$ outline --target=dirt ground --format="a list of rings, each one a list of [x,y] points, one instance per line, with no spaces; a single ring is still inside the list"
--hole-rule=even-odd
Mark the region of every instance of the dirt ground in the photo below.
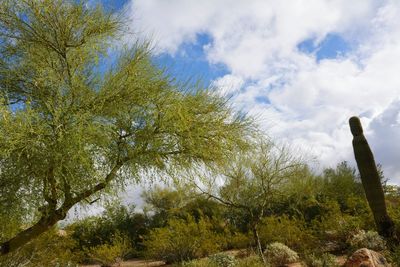
[[[135,259],[133,260],[125,261],[121,263],[120,267],[144,267],[169,266],[164,263],[165,262],[159,261],[148,261],[139,259]],[[346,256],[341,256],[337,258],[339,264],[342,265],[344,264],[346,260]],[[301,267],[305,266],[300,263],[292,263],[294,264],[289,264],[288,267]],[[100,267],[100,265],[81,265],[81,267]],[[230,252],[232,253],[230,254],[236,254],[234,253]]]
[[[120,266],[123,267],[149,267],[162,266],[166,266],[164,262],[160,261],[149,261],[137,259],[136,259],[131,260],[122,262]],[[81,265],[81,267],[100,267],[100,265]]]

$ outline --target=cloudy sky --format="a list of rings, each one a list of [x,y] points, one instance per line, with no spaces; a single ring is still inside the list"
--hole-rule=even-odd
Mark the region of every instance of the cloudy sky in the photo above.
[[[230,97],[235,108],[256,117],[263,130],[275,139],[301,149],[308,155],[317,159],[320,167],[335,166],[339,161],[347,160],[354,164],[348,120],[353,115],[360,116],[368,139],[377,161],[383,165],[386,176],[394,183],[400,183],[400,0],[368,0],[175,0],[130,0],[108,2],[109,7],[124,10],[133,31],[139,36],[153,39],[158,63],[168,65],[178,77],[201,76],[205,82],[217,88],[221,94]]]

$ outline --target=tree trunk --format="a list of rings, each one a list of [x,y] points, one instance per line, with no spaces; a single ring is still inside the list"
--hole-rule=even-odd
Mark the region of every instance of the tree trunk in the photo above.
[[[47,215],[43,215],[38,222],[29,228],[17,234],[16,236],[5,242],[1,243],[0,248],[0,255],[5,255],[12,252],[16,250],[37,237],[48,230],[53,226],[60,220],[64,219],[66,217],[66,213],[63,209],[59,209]]]
[[[99,183],[91,188],[82,192],[75,197],[71,198],[69,194],[62,206],[58,209],[54,208],[57,202],[51,204],[52,208],[47,207],[48,209],[42,216],[37,223],[32,226],[24,231],[20,232],[14,237],[5,242],[0,244],[0,255],[5,255],[16,250],[37,237],[41,234],[48,230],[53,226],[59,221],[65,219],[67,213],[74,205],[92,195],[104,189],[107,185],[116,175],[118,171],[127,160],[125,159],[117,162],[117,163],[106,176],[104,182]]]
[[[267,263],[263,252],[261,243],[258,232],[257,227],[257,225],[253,225],[252,229],[253,231],[253,237],[255,241],[257,250],[257,252],[262,261],[265,267],[266,265],[267,267]]]
[[[398,242],[395,229],[395,226],[392,220],[389,216],[387,212],[384,194],[378,171],[376,165],[373,154],[363,133],[361,123],[358,117],[352,117],[349,121],[350,126],[353,137],[352,143],[355,157],[368,203],[373,214],[377,229],[379,234],[386,238],[391,242]]]

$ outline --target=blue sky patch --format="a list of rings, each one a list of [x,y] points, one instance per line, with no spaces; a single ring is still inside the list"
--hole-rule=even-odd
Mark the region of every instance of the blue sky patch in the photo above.
[[[221,64],[210,64],[207,60],[204,48],[207,44],[211,44],[213,41],[211,36],[204,33],[196,35],[196,41],[193,43],[185,43],[180,46],[175,55],[164,53],[154,57],[154,62],[162,68],[166,68],[167,72],[179,80],[184,81],[191,79],[192,81],[201,80],[204,86],[209,86],[212,81],[217,78],[229,73],[226,67]],[[122,10],[129,0],[100,0],[101,3],[106,10],[117,12]],[[107,70],[110,65],[115,64],[117,55],[116,51],[114,51],[105,58],[101,58],[98,69],[102,74]],[[89,0],[89,4],[94,4],[99,2],[94,0]]]
[[[320,43],[316,43],[315,38],[306,39],[296,46],[302,52],[308,54],[315,54],[317,62],[318,62],[324,59],[334,59],[347,54],[351,49],[350,44],[342,37],[339,34],[331,33],[326,35],[326,36]]]
[[[105,10],[112,11],[119,11],[130,1],[128,0],[90,0],[88,1],[89,5],[96,5],[100,3],[104,8]]]
[[[178,79],[184,81],[188,79],[192,79],[195,80],[200,79],[204,84],[206,86],[210,85],[211,81],[217,78],[225,75],[229,73],[228,69],[223,64],[210,64],[207,60],[204,48],[205,45],[212,43],[212,38],[206,34],[198,34],[195,43],[185,43],[180,46],[177,53],[174,56],[167,53],[164,53],[154,58],[154,62],[161,67],[166,67],[169,73]]]
[[[265,104],[269,104],[271,103],[268,97],[266,96],[257,96],[255,99],[257,103]]]

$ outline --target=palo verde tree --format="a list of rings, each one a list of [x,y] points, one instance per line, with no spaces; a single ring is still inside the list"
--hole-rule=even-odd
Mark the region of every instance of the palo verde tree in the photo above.
[[[208,186],[209,190],[204,190],[205,186],[196,185],[198,190],[223,204],[227,207],[242,214],[246,221],[248,229],[252,232],[257,251],[262,260],[266,265],[266,260],[263,254],[263,250],[258,232],[258,228],[263,218],[269,214],[274,203],[283,197],[291,180],[297,177],[304,171],[305,165],[291,155],[286,148],[279,147],[275,145],[270,141],[262,139],[256,142],[256,147],[246,153],[240,152],[227,164],[219,174],[208,174],[204,177],[210,177],[210,175],[215,175],[212,180],[201,179],[206,182],[212,181]]]
[[[23,207],[25,211],[19,216],[23,221],[24,228],[1,237],[1,255],[14,251],[39,235],[64,218],[71,207],[84,200],[90,201],[102,191],[115,192],[115,188],[122,186],[130,179],[137,181],[147,172],[156,173],[166,169],[185,168],[197,163],[222,163],[228,153],[238,146],[246,146],[245,134],[252,127],[243,116],[233,114],[226,101],[208,90],[184,88],[153,64],[147,48],[140,44],[121,53],[115,65],[106,70],[98,65],[98,59],[107,56],[107,51],[115,38],[121,33],[122,21],[115,15],[81,1],[55,0],[0,0],[0,214],[11,221],[14,213],[6,211]]]

